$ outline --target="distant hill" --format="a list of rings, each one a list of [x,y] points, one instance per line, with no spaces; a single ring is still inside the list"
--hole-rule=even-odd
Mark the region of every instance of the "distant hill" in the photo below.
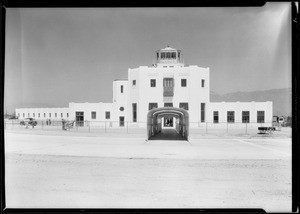
[[[292,93],[292,89],[290,88],[286,88],[282,89],[276,89],[260,91],[242,92],[238,92],[223,94],[219,94],[212,91],[210,93],[210,101],[213,102],[219,102],[223,101],[228,102],[237,102],[235,101],[245,102],[258,101],[256,102],[272,101],[273,103],[273,115],[284,116],[291,116],[292,110],[292,105],[291,101]]]

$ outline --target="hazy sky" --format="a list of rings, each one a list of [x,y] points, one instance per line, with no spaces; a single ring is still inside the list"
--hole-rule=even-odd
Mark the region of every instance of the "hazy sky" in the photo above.
[[[267,3],[264,7],[200,8],[71,8],[25,8],[19,9],[11,8],[7,9],[6,26],[5,107],[9,112],[17,107],[67,107],[69,102],[112,102],[112,80],[120,78],[127,78],[128,68],[134,68],[143,65],[150,66],[155,58],[154,52],[169,45],[182,51],[185,63],[202,67],[210,67],[210,78],[211,90],[221,94],[238,91],[249,91],[291,87],[291,10],[290,3]]]

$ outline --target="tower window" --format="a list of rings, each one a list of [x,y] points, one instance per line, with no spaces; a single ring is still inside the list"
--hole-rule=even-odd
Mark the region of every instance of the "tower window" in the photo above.
[[[176,52],[172,52],[172,58],[175,59],[176,59]]]
[[[166,53],[166,58],[169,59],[171,58],[171,53],[169,52]]]
[[[203,78],[201,81],[201,86],[204,87],[205,85],[205,80]]]
[[[123,85],[121,85],[121,93],[123,93]]]
[[[187,85],[187,79],[181,79],[181,87],[186,87]]]
[[[150,82],[150,86],[152,87],[156,87],[156,79],[151,79]]]

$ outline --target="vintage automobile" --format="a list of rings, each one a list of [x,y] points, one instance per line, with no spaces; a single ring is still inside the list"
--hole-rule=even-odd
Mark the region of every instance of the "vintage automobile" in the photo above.
[[[24,120],[20,121],[20,125],[22,125],[27,126],[25,127],[32,126],[33,127],[37,125],[37,121],[35,119],[31,118],[25,118]]]

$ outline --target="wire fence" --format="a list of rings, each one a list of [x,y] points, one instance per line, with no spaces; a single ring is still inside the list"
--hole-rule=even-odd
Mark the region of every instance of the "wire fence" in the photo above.
[[[147,122],[138,122],[116,121],[68,121],[64,122],[60,120],[46,121],[48,120],[38,120],[34,126],[31,122],[15,119],[17,120],[5,120],[4,125],[5,129],[27,129],[50,130],[58,130],[76,132],[104,133],[127,133],[140,134],[147,133]],[[272,123],[245,123],[237,122],[233,123],[221,122],[217,123],[209,122],[200,123],[202,122],[189,122],[189,134],[258,134],[258,127],[267,127],[272,126]],[[176,127],[176,123],[174,123],[174,130]],[[277,130],[280,130],[280,127],[277,127]]]

